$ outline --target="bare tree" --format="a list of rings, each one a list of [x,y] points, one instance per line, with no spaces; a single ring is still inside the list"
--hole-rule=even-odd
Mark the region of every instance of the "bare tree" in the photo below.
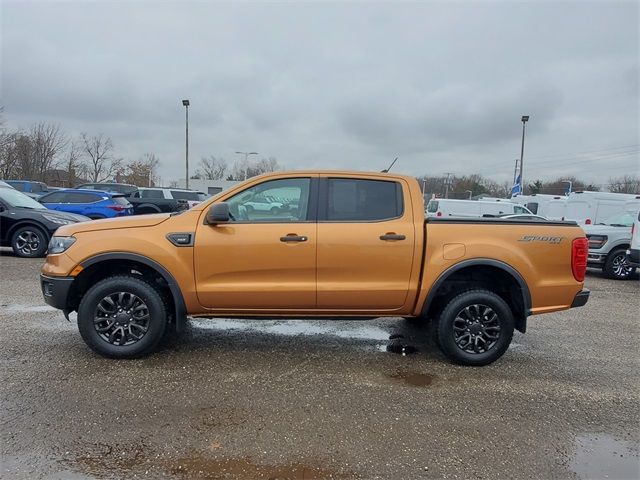
[[[227,179],[230,180],[242,180],[265,173],[279,170],[280,167],[275,157],[270,157],[267,159],[264,158],[255,163],[248,162],[246,164],[244,160],[239,160],[235,162]]]
[[[125,173],[123,177],[124,182],[139,186],[149,187],[155,184],[157,169],[159,163],[159,159],[154,153],[145,153],[141,159],[129,162],[125,167]]]
[[[31,162],[33,170],[32,174],[30,178],[36,178],[40,180],[44,180],[45,172],[55,166],[56,157],[67,145],[68,141],[58,125],[41,122],[31,127],[29,135],[32,143],[32,160]]]
[[[105,137],[102,133],[96,136],[88,136],[86,132],[82,132],[81,137],[83,152],[87,161],[88,173],[92,182],[101,182],[111,178],[119,170],[121,163],[121,159],[114,158],[113,153],[113,143],[109,137]]]
[[[621,177],[609,179],[609,191],[615,193],[619,193],[636,194],[640,193],[640,177],[636,175],[625,174]]]
[[[199,178],[210,180],[216,180],[224,178],[228,167],[227,162],[222,158],[217,158],[212,155],[207,158],[203,157],[200,162],[200,167],[197,172],[198,179]]]

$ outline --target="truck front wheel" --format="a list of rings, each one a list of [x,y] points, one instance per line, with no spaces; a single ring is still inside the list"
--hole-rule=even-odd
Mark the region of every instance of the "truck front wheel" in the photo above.
[[[135,276],[113,276],[97,283],[86,292],[79,305],[77,320],[80,333],[86,344],[95,352],[108,358],[134,358],[146,355],[154,351],[162,339],[167,325],[167,306],[161,294],[148,282]]]
[[[603,270],[605,276],[612,279],[625,280],[631,277],[635,271],[635,268],[628,264],[626,257],[626,248],[621,248],[613,251],[608,255]]]
[[[512,339],[514,328],[514,322],[513,315],[509,306],[501,297],[491,291],[478,289],[464,292],[452,298],[441,312],[436,325],[436,340],[442,351],[448,359],[455,363],[472,366],[481,366],[489,364],[500,358],[507,349]]]

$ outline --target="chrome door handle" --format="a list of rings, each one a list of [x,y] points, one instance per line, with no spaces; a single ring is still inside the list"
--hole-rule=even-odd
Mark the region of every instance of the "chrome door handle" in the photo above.
[[[280,236],[280,241],[283,242],[304,242],[308,240],[308,237],[304,236],[300,236],[292,234],[281,237]]]
[[[380,240],[387,241],[394,241],[405,240],[406,236],[404,235],[392,233],[388,233],[384,235],[379,236]]]

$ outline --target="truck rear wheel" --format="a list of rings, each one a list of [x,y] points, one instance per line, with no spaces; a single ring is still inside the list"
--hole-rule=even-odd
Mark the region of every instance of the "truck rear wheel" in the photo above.
[[[487,365],[499,359],[507,349],[512,339],[514,328],[514,322],[513,315],[509,306],[499,295],[487,290],[479,289],[464,292],[452,298],[441,312],[436,325],[436,340],[441,350],[450,361],[463,365],[474,366]]]
[[[98,282],[86,292],[79,306],[77,320],[80,333],[86,344],[95,352],[108,358],[136,358],[149,354],[154,351],[162,339],[167,325],[167,306],[162,296],[151,284],[136,276],[114,276]]]

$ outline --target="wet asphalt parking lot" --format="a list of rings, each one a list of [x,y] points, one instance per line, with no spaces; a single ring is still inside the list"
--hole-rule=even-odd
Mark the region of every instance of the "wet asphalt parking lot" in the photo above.
[[[206,320],[192,321],[187,334],[150,358],[130,361],[105,360],[87,350],[75,326],[42,302],[37,279],[42,260],[19,259],[4,249],[0,253],[0,477],[4,479],[171,478],[347,479],[492,478],[635,478],[639,477],[639,281],[615,282],[591,271],[585,284],[593,291],[590,302],[583,308],[531,318],[527,335],[516,333],[512,347],[499,362],[481,369],[449,365],[438,351],[425,330],[398,319],[353,322]]]

